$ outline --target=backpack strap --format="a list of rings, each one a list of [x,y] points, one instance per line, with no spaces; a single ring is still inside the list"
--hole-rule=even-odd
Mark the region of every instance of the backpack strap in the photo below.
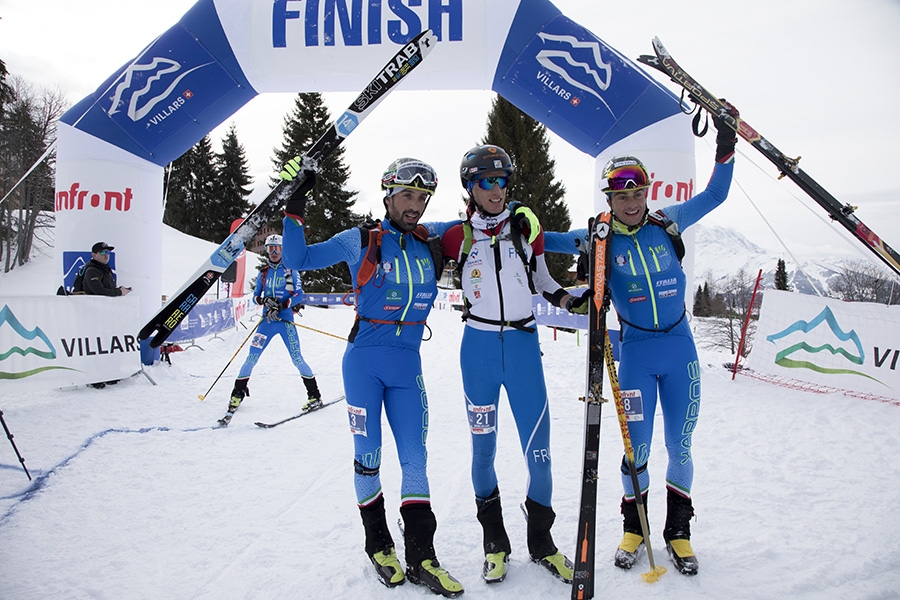
[[[686,252],[683,240],[677,224],[673,221],[660,209],[649,214],[647,218],[648,222],[656,226],[662,227],[670,237],[675,250],[677,259],[681,264]]]

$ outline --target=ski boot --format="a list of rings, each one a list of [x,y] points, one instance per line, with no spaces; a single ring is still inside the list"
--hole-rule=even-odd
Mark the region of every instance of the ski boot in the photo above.
[[[486,498],[476,497],[477,517],[483,528],[483,544],[485,555],[485,560],[483,565],[482,576],[486,583],[498,583],[505,580],[511,547],[510,542],[504,526],[500,499],[499,488],[495,487],[494,491]]]
[[[626,570],[631,569],[640,557],[646,547],[642,534],[637,504],[634,499],[628,501],[623,496],[621,504],[621,512],[623,519],[624,536],[615,553],[614,562],[616,567]],[[643,493],[642,498],[645,509],[646,505],[647,494]]]
[[[464,591],[463,586],[442,567],[436,557],[423,560],[418,566],[407,566],[406,576],[409,581],[418,585],[423,585],[427,587],[433,592],[448,598],[455,598],[461,595]]]
[[[574,574],[574,564],[558,550],[551,537],[550,530],[555,519],[555,514],[552,508],[540,504],[526,497],[525,506],[528,517],[527,530],[527,539],[531,560],[546,568],[551,574],[568,584],[572,581]]]
[[[317,383],[315,377],[303,377],[303,382],[307,390],[307,401],[302,407],[303,412],[308,412],[322,407],[321,394],[317,386]]]
[[[464,587],[443,568],[436,557],[433,545],[433,537],[437,526],[435,517],[429,503],[401,506],[400,511],[405,525],[404,529],[406,560],[407,564],[406,577],[414,584],[427,586],[432,592],[448,598],[456,598],[464,592]]]
[[[699,564],[690,544],[690,520],[694,514],[691,499],[675,492],[671,488],[667,488],[667,515],[666,524],[663,534],[666,544],[667,553],[678,571],[685,575],[697,575]]]
[[[218,421],[220,425],[227,426],[240,405],[242,401],[245,397],[250,395],[247,385],[249,380],[248,378],[240,379],[236,379],[227,410],[226,414]]]
[[[360,509],[361,518],[364,526],[366,540],[365,549],[374,567],[380,582],[387,587],[391,588],[403,584],[405,580],[403,569],[394,550],[394,544],[387,524],[383,496],[381,496],[373,503]]]

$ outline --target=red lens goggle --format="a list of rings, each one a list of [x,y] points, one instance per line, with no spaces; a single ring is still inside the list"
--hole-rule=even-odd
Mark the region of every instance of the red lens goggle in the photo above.
[[[642,168],[630,165],[614,169],[608,174],[606,191],[610,192],[644,188],[649,186],[649,181],[646,173]]]

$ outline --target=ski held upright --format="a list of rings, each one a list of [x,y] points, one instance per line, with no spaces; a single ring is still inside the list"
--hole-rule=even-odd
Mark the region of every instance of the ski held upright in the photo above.
[[[154,348],[159,347],[201,299],[260,229],[277,215],[293,192],[306,180],[302,174],[289,182],[281,179],[266,197],[218,247],[198,270],[140,331],[138,336],[140,340],[150,339],[149,345]],[[424,31],[405,44],[362,91],[344,113],[340,115],[303,156],[304,167],[316,171],[322,163],[395,87],[401,81],[420,64],[436,45],[438,39],[430,29]]]
[[[664,73],[674,82],[686,90],[691,100],[704,109],[722,119],[742,137],[774,164],[783,176],[787,176],[817,203],[828,212],[832,220],[837,221],[874,253],[896,274],[900,275],[900,254],[887,244],[854,214],[855,207],[840,202],[798,166],[800,157],[792,158],[788,157],[739,116],[735,117],[729,114],[726,104],[708,90],[678,65],[658,38],[653,38],[655,56],[641,55],[638,61]]]

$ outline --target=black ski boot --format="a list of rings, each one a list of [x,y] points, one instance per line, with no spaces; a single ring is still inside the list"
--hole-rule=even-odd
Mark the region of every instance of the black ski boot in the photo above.
[[[384,499],[382,495],[375,503],[365,507],[360,507],[360,512],[366,535],[365,550],[375,569],[381,583],[390,588],[403,584],[405,580],[402,566],[399,561],[394,548],[394,544],[387,524],[384,505]]]
[[[527,526],[527,541],[531,560],[546,568],[549,572],[566,583],[571,583],[574,573],[574,566],[571,561],[560,552],[553,542],[550,530],[555,520],[555,514],[551,507],[544,506],[526,497],[525,504],[528,519]]]
[[[243,399],[250,394],[248,387],[249,378],[237,378],[235,383],[228,406],[226,414],[218,421],[220,425],[227,426],[240,405]]]
[[[322,407],[321,394],[318,388],[315,376],[308,378],[303,376],[302,379],[307,391],[307,400],[302,407],[302,411],[311,411]]]
[[[691,499],[675,492],[671,488],[667,488],[667,518],[663,535],[666,542],[666,548],[669,556],[680,573],[687,575],[697,575],[699,564],[690,544],[690,521],[694,514]]]
[[[440,565],[436,557],[433,545],[433,537],[437,526],[435,516],[429,504],[414,504],[401,507],[400,512],[404,522],[405,552],[407,565],[406,576],[412,583],[425,586],[435,593],[448,598],[456,598],[464,592],[463,586],[444,569]]]
[[[623,524],[624,536],[615,553],[614,562],[616,567],[627,570],[632,568],[642,553],[645,547],[636,500],[626,500],[624,495],[621,502],[621,513],[623,517]],[[643,493],[641,497],[646,511],[647,493]]]
[[[482,575],[485,583],[498,583],[504,580],[506,576],[506,568],[511,552],[510,542],[504,526],[500,499],[499,488],[495,487],[494,491],[486,498],[476,497],[477,517],[483,528],[483,543],[485,558]]]

